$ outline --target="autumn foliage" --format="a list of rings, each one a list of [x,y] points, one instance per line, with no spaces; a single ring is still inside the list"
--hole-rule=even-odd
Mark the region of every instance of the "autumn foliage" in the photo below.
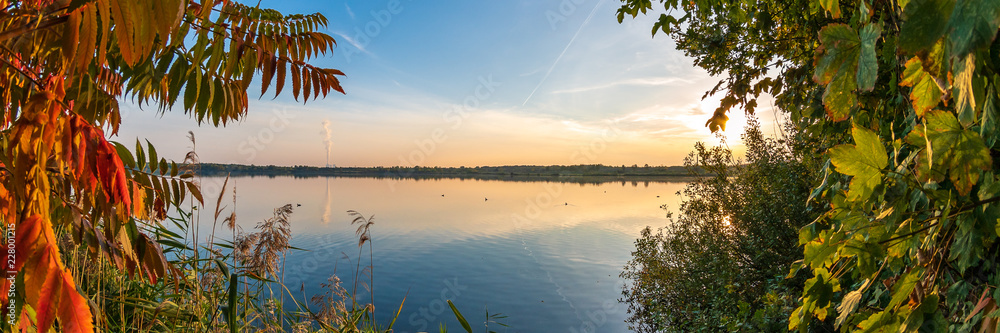
[[[173,272],[158,243],[140,231],[139,225],[154,225],[164,218],[169,207],[178,205],[190,196],[201,202],[200,190],[177,164],[158,157],[153,146],[136,143],[134,150],[108,140],[117,133],[121,120],[119,101],[129,99],[143,106],[156,106],[160,113],[180,108],[198,122],[221,126],[245,116],[248,110],[248,88],[255,76],[263,78],[261,96],[274,82],[277,95],[290,80],[294,97],[303,101],[327,95],[331,90],[343,93],[338,78],[343,72],[307,64],[311,58],[332,51],[335,41],[318,30],[327,24],[323,15],[288,15],[227,1],[133,0],[70,1],[66,0],[4,1],[0,1],[0,150],[0,216],[9,233],[16,235],[14,264],[7,267],[24,286],[16,288],[20,329],[44,331],[57,327],[64,332],[94,332],[94,314],[61,255],[55,230],[71,234],[73,243],[85,247],[91,259],[109,262],[136,278],[155,283]],[[6,306],[11,280],[3,279],[0,303]]]

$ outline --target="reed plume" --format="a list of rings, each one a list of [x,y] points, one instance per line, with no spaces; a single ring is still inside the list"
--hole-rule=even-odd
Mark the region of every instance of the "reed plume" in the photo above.
[[[252,252],[249,256],[243,256],[248,269],[261,276],[273,276],[277,274],[280,256],[289,248],[290,230],[290,225],[288,220],[293,209],[291,204],[287,204],[274,210],[274,216],[257,224],[255,228],[259,231],[241,238],[236,247],[248,254]],[[248,247],[252,247],[252,251]]]

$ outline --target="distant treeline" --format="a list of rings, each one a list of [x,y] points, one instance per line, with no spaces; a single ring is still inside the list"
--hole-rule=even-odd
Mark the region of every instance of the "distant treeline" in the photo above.
[[[306,177],[359,177],[419,179],[450,178],[496,180],[546,180],[597,183],[620,180],[635,181],[674,181],[706,172],[701,169],[691,170],[682,166],[645,166],[634,165],[630,166],[584,165],[570,165],[534,166],[528,165],[506,166],[448,167],[402,167],[398,166],[388,167],[337,167],[253,165],[203,163],[192,168],[198,174],[204,176],[264,176],[272,177],[279,176]]]

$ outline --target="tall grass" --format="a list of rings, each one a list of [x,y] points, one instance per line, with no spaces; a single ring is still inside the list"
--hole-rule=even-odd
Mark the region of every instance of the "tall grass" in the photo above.
[[[359,256],[352,264],[354,284],[349,292],[335,273],[325,281],[314,282],[325,292],[307,299],[294,295],[285,284],[285,264],[288,252],[297,249],[291,246],[291,218],[294,210],[291,203],[275,208],[272,217],[260,220],[252,230],[244,230],[237,224],[235,187],[227,176],[210,215],[213,221],[202,224],[204,205],[191,204],[185,208],[178,207],[160,221],[153,218],[136,225],[160,244],[170,264],[168,275],[154,282],[121,270],[107,258],[95,258],[85,245],[74,243],[70,230],[58,227],[59,245],[82,293],[89,298],[95,313],[97,330],[104,332],[352,332],[391,332],[404,304],[394,311],[388,323],[379,323],[375,318],[372,231],[375,219],[352,210],[348,214],[357,230]],[[189,136],[193,151],[187,154],[185,161],[196,168],[198,160],[193,134]],[[365,300],[355,298],[359,281],[372,297]],[[471,332],[470,325],[453,305],[453,311],[466,331]],[[203,240],[198,225],[212,225],[212,230]],[[362,266],[363,250],[367,244],[369,252],[368,264]],[[486,329],[500,317],[487,313]],[[229,188],[233,206],[222,205]],[[225,232],[216,234],[219,223]],[[81,223],[91,223],[83,215]]]

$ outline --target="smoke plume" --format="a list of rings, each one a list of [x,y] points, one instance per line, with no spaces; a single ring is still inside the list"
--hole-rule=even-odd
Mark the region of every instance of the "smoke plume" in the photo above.
[[[332,148],[332,141],[331,137],[330,124],[329,120],[325,120],[322,122],[323,128],[323,132],[319,133],[324,135],[324,139],[323,141],[325,145],[326,151],[326,166],[330,166],[330,155]]]

